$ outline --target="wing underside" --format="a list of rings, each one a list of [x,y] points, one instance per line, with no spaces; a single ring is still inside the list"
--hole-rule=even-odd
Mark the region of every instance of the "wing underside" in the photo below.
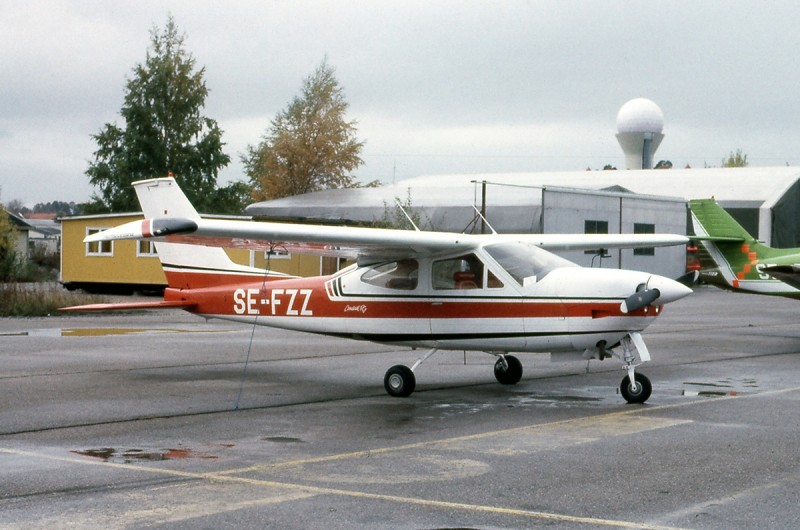
[[[547,250],[585,250],[666,246],[686,244],[689,240],[686,236],[674,234],[490,234],[484,235],[336,226],[308,225],[232,220],[203,219],[189,222],[183,219],[162,218],[131,222],[87,237],[86,242],[122,239],[151,239],[176,243],[279,252],[280,251],[323,255],[362,260],[430,255],[450,251],[467,250],[489,242],[519,242],[532,244]]]

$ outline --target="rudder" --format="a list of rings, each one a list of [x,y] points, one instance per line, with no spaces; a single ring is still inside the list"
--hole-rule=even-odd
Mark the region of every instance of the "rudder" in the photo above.
[[[163,242],[155,242],[156,250],[164,271],[169,287],[178,289],[199,288],[251,280],[263,279],[268,273],[262,269],[241,265],[233,262],[222,248],[199,245],[193,245]],[[201,217],[172,176],[133,182],[145,218],[179,217],[199,221]]]

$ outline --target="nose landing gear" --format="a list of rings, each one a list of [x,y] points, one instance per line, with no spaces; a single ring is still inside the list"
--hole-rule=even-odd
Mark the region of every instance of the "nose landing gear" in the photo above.
[[[611,355],[623,362],[623,367],[627,372],[620,385],[620,393],[628,403],[645,403],[652,393],[652,385],[649,379],[643,374],[635,372],[635,368],[645,362],[650,360],[649,352],[639,332],[632,332],[625,336],[620,342],[623,351],[620,353],[610,349],[606,349],[604,343],[600,348],[600,358]]]

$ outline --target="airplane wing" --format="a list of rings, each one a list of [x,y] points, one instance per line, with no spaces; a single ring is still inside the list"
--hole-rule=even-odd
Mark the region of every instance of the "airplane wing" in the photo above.
[[[676,234],[487,234],[483,235],[338,226],[313,225],[214,219],[195,219],[164,217],[131,222],[88,236],[84,241],[89,242],[125,239],[152,239],[176,243],[270,251],[278,250],[292,252],[316,254],[364,260],[428,255],[444,251],[473,248],[483,243],[513,241],[533,244],[547,250],[587,250],[617,248],[632,248],[679,245],[689,243],[689,237]]]

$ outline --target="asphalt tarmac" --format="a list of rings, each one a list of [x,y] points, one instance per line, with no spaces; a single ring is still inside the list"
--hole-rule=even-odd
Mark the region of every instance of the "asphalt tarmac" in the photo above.
[[[692,296],[671,305],[643,335],[654,359],[639,370],[653,381],[653,395],[645,405],[628,405],[616,391],[624,374],[616,360],[585,362],[551,363],[547,354],[519,354],[526,371],[520,384],[508,387],[494,382],[492,356],[473,352],[439,352],[417,370],[417,391],[407,399],[390,398],[383,389],[383,374],[391,364],[412,363],[424,352],[201,319],[180,311],[0,320],[0,528],[606,528],[800,528],[800,301],[743,295],[701,286]]]

